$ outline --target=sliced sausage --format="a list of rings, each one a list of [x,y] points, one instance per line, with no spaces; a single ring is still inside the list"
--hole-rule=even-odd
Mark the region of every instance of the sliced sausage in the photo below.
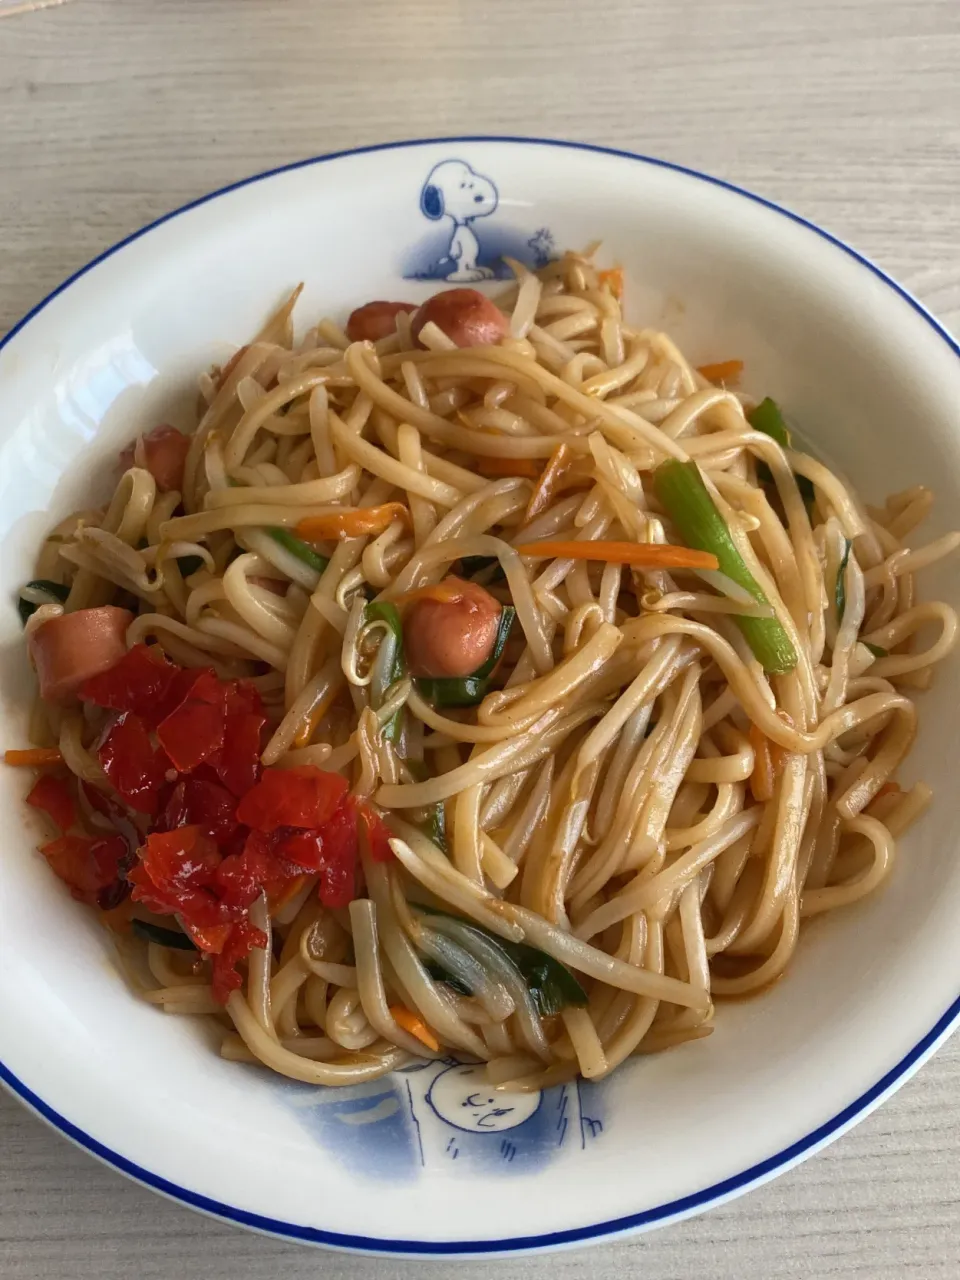
[[[87,679],[111,669],[126,653],[125,635],[134,617],[128,610],[110,605],[77,611],[49,620],[30,633],[28,641],[29,651],[39,678],[41,698],[48,701],[63,702],[72,700],[81,684]]]
[[[412,334],[416,339],[426,323],[432,322],[459,347],[466,347],[497,344],[509,331],[509,320],[492,301],[476,289],[458,288],[435,294],[420,307],[411,324]]]
[[[345,330],[347,336],[351,342],[364,341],[374,342],[391,335],[396,331],[396,318],[399,313],[408,313],[416,311],[416,305],[411,303],[376,300],[369,303],[353,311],[348,319]]]
[[[425,593],[410,604],[405,612],[403,628],[405,652],[411,674],[417,677],[460,678],[471,675],[491,657],[495,647],[501,612],[500,603],[479,585],[448,575],[434,594]]]
[[[190,439],[168,424],[161,424],[142,437],[145,466],[153,475],[159,489],[163,491],[179,490],[182,486],[185,461],[190,445]],[[136,464],[136,441],[120,453],[120,465],[123,472]]]

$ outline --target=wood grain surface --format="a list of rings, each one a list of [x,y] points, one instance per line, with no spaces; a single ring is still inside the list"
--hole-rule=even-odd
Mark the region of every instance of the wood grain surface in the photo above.
[[[387,140],[463,132],[528,134],[588,140],[667,157],[753,188],[828,226],[894,274],[955,331],[960,324],[960,8],[959,0],[667,0],[206,0],[75,0],[56,9],[0,20],[0,333],[65,277],[113,242],[186,200],[255,171],[320,152]],[[618,1246],[489,1264],[435,1263],[431,1274],[477,1280],[495,1272],[504,1280],[609,1280],[632,1273],[646,1280],[773,1280],[777,1277],[957,1277],[960,1273],[960,1044],[948,1045],[893,1100],[825,1152],[770,1185],[709,1214]],[[368,1260],[301,1249],[211,1222],[150,1194],[74,1149],[5,1096],[0,1096],[0,1276],[5,1280],[274,1280],[366,1280],[373,1276],[413,1280],[427,1270],[423,1263]]]

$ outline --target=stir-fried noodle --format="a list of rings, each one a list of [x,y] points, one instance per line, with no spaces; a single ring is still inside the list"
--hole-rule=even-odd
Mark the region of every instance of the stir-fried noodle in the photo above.
[[[128,852],[113,900],[96,897],[146,998],[171,1013],[205,1014],[223,1023],[222,1053],[317,1085],[371,1080],[416,1055],[480,1058],[498,1087],[538,1088],[580,1074],[601,1078],[628,1057],[709,1035],[718,1001],[764,990],[789,967],[802,921],[870,894],[891,874],[898,838],[931,797],[923,783],[903,791],[894,779],[917,733],[915,695],[956,642],[955,611],[915,595],[915,573],[958,547],[956,533],[908,550],[904,544],[931,506],[928,490],[912,488],[873,510],[820,461],[795,449],[776,408],[707,380],[663,333],[631,326],[621,317],[619,277],[570,254],[535,275],[516,265],[517,281],[502,297],[499,342],[461,346],[451,326],[393,307],[383,338],[355,341],[329,320],[293,341],[293,297],[226,367],[202,378],[199,422],[171,488],[141,438],[107,508],[65,520],[46,541],[25,599],[33,644],[66,615],[127,607],[123,644],[190,671],[212,667],[218,689],[255,689],[269,725],[258,748],[267,776],[340,776],[337,814],[351,813],[360,862],[344,895],[323,879],[333,840],[325,829],[305,862],[283,847],[280,881],[256,880],[226,984],[211,985],[211,969],[240,917],[212,929],[189,914],[182,846],[177,896],[162,898],[152,833],[184,825],[158,790],[191,773],[158,731],[171,760],[146,805],[104,745],[130,710],[108,696],[47,697],[33,739],[82,781],[73,833],[126,832]],[[225,836],[202,837],[210,868],[238,857],[248,827],[268,841],[311,822],[264,825],[245,799]],[[222,755],[208,756],[192,776],[223,791]],[[78,893],[62,838],[49,860]],[[133,849],[146,869],[125,901]],[[214,871],[194,891],[216,899]],[[150,752],[158,729],[143,713]]]

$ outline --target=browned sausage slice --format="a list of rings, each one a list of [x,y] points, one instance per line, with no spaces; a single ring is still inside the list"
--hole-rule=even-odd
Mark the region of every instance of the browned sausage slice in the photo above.
[[[364,341],[374,342],[393,334],[396,329],[396,318],[399,313],[416,311],[416,304],[376,300],[369,303],[353,311],[348,319],[345,330],[347,336],[351,342]]]
[[[54,702],[65,702],[73,699],[80,685],[87,679],[112,668],[126,653],[126,633],[134,617],[128,610],[110,605],[77,611],[49,620],[30,633],[28,642],[29,650],[38,674],[41,698]]]
[[[169,424],[160,424],[143,437],[143,451],[146,468],[153,475],[158,487],[162,491],[181,490],[185,461],[190,445],[190,439]],[[120,467],[125,471],[135,464],[136,441],[120,453]]]
[[[497,344],[509,331],[509,320],[492,301],[475,289],[459,288],[441,292],[428,299],[417,311],[410,328],[415,339],[426,323],[432,322],[459,347]]]
[[[403,626],[405,652],[411,674],[417,677],[444,678],[461,678],[471,675],[490,658],[495,647],[501,612],[500,603],[479,585],[449,575],[439,586],[413,593],[414,598],[406,609]]]

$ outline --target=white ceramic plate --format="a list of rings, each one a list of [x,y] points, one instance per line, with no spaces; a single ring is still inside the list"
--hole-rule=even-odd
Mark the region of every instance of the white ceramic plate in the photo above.
[[[22,805],[23,775],[0,770],[0,814],[6,834],[0,883],[0,1075],[21,1098],[64,1133],[127,1174],[191,1206],[289,1238],[357,1250],[413,1254],[483,1254],[555,1247],[640,1230],[711,1206],[787,1168],[856,1122],[919,1066],[960,1017],[960,861],[956,854],[957,662],[940,672],[936,695],[923,699],[921,735],[909,769],[937,788],[936,806],[906,840],[886,891],[808,927],[788,977],[762,999],[721,1007],[711,1039],[626,1065],[606,1084],[552,1089],[534,1100],[493,1101],[464,1068],[432,1065],[359,1090],[319,1092],[218,1058],[200,1026],[135,1001],[113,970],[105,937],[32,851],[39,833]],[[293,283],[306,281],[299,317],[338,316],[371,297],[422,299],[456,270],[450,247],[460,247],[459,279],[511,253],[531,263],[602,237],[606,259],[626,266],[630,315],[669,329],[696,361],[743,357],[748,387],[777,397],[817,449],[849,473],[868,500],[921,480],[938,488],[937,533],[960,507],[960,366],[957,346],[917,302],[862,257],[803,220],[719,181],[641,157],[564,144],[460,138],[400,145],[323,158],[243,182],[169,216],[110,251],[51,296],[9,336],[0,351],[0,683],[3,747],[22,743],[30,681],[13,598],[31,572],[37,540],[56,518],[106,492],[119,444],[163,418],[188,426],[197,374],[244,341]],[[947,566],[923,587],[957,602],[958,570]]]

